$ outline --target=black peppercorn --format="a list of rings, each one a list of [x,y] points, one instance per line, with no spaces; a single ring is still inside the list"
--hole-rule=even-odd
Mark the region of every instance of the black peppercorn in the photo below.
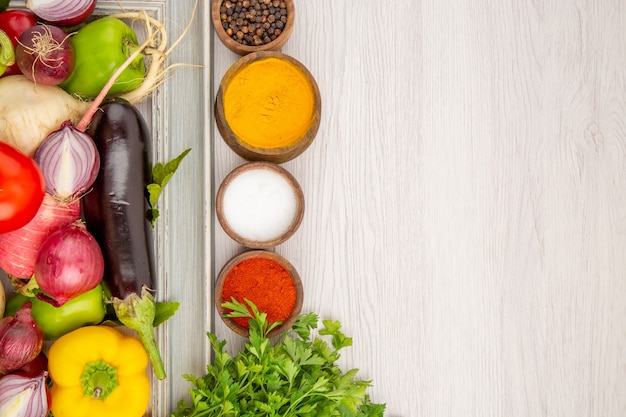
[[[220,19],[223,27],[226,32],[231,38],[240,43],[250,45],[259,45],[266,44],[276,39],[282,32],[287,20],[287,8],[285,0],[225,0],[220,6]]]

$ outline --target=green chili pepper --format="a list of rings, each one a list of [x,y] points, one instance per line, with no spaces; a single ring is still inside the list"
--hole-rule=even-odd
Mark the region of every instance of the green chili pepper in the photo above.
[[[75,67],[67,80],[60,84],[61,88],[70,93],[86,99],[92,99],[96,97],[113,74],[138,47],[137,36],[132,28],[120,19],[109,17],[104,17],[91,22],[84,26],[71,38],[75,51],[76,58]],[[146,73],[144,55],[140,54],[120,75],[111,89],[108,95],[115,95],[133,90],[143,83]]]
[[[15,61],[14,47],[11,40],[7,34],[2,30],[0,30],[0,75],[4,74],[7,68],[12,65]]]
[[[32,309],[31,313],[33,317],[43,330],[45,339],[55,339],[82,326],[101,323],[106,315],[105,295],[101,284],[92,289],[74,298],[57,308],[45,301],[32,297],[28,297],[18,293],[12,296],[7,302],[6,307],[5,316],[13,315],[26,301],[32,301]]]

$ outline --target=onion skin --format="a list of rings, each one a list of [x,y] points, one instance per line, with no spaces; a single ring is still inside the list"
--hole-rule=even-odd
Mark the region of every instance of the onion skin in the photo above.
[[[37,84],[52,85],[58,85],[68,78],[75,66],[75,52],[70,37],[61,28],[51,25],[35,25],[25,30],[20,37],[15,48],[15,58],[22,73]]]
[[[44,339],[43,332],[39,325],[35,321],[31,314],[32,305],[31,302],[26,302],[14,315],[3,318],[0,322],[0,376],[17,370],[37,357],[41,351]]]
[[[35,217],[25,226],[12,232],[0,234],[0,267],[9,275],[16,278],[28,279],[33,275],[38,254],[41,246],[49,234],[79,219],[81,209],[80,200],[75,200],[64,203],[59,202],[52,196],[46,193],[43,201]]]
[[[101,249],[94,237],[88,232],[84,224],[79,221],[62,228],[49,235],[41,246],[35,266],[35,279],[39,287],[46,295],[38,294],[38,298],[51,303],[56,307],[60,307],[66,302],[79,295],[94,288],[101,282],[104,270],[104,261]]]
[[[53,2],[42,0],[26,0],[25,4],[28,9],[43,20],[49,23],[61,26],[72,26],[77,25],[85,21],[94,11],[96,4],[96,0],[60,0]]]
[[[35,358],[18,369],[18,370],[11,372],[11,374],[14,374],[32,378],[42,374],[43,372],[47,371],[48,364],[48,360],[46,355],[42,350]]]
[[[0,316],[1,318],[4,314],[5,307],[6,303],[6,295],[3,283],[0,280]]]

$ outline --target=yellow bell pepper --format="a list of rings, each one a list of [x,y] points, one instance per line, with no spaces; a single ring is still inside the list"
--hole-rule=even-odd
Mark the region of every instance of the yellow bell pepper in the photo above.
[[[83,327],[62,336],[51,345],[48,356],[48,370],[52,380],[51,397],[51,412],[56,417],[141,417],[146,412],[150,399],[150,382],[146,371],[148,364],[148,356],[142,344],[137,338],[125,335],[111,327],[101,325]]]

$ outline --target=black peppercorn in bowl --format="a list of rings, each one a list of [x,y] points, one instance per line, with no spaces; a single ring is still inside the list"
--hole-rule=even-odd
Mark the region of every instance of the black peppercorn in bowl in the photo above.
[[[277,51],[286,43],[292,32],[295,19],[295,8],[293,0],[213,0],[212,7],[212,20],[217,36],[228,49],[242,56],[252,52],[263,51]]]

